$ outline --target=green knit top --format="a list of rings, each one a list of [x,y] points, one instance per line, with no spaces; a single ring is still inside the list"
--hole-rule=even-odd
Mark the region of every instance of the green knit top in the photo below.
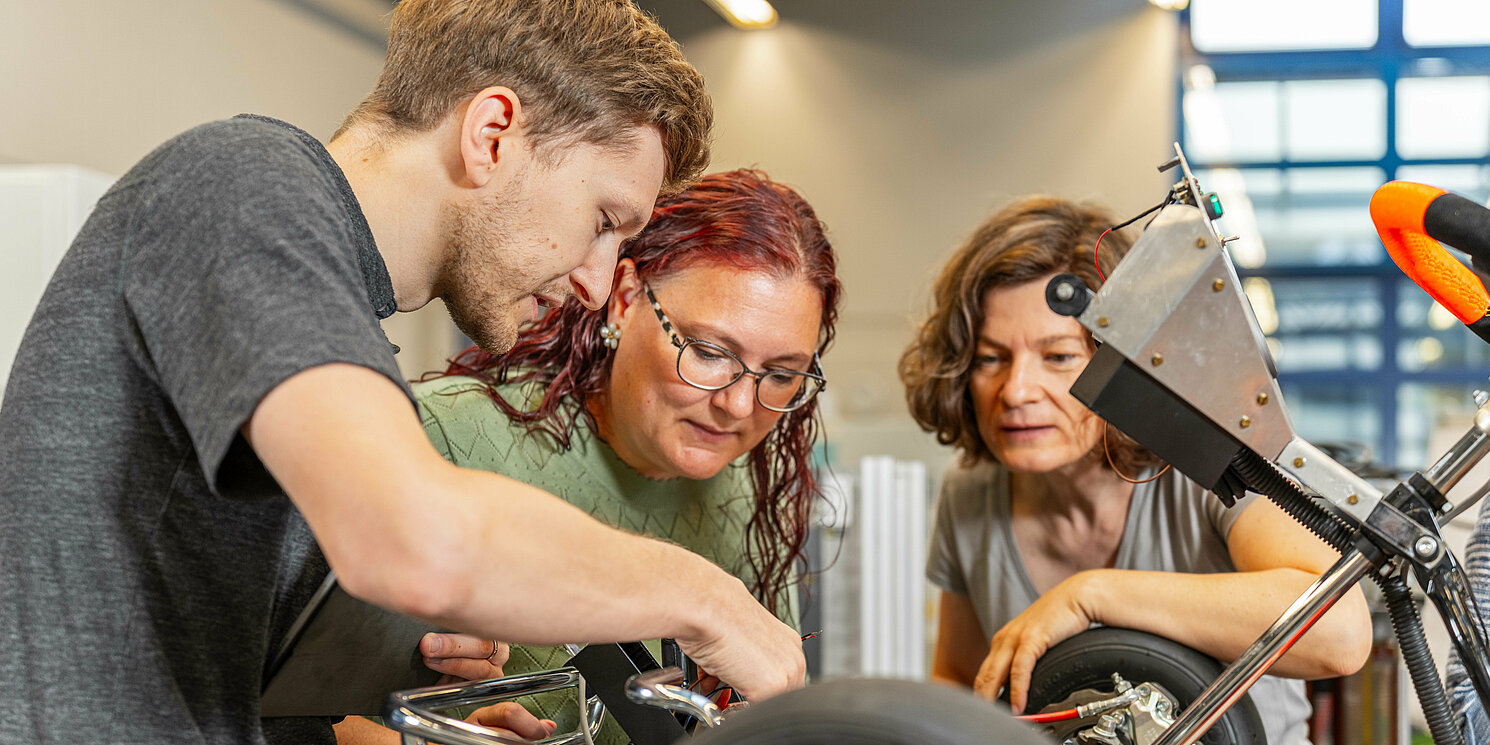
[[[413,385],[426,435],[444,457],[459,466],[499,473],[550,492],[605,523],[627,531],[659,538],[686,547],[751,585],[755,577],[745,557],[744,531],[753,509],[751,482],[743,457],[710,479],[649,480],[623,461],[605,442],[597,438],[582,418],[571,430],[571,446],[566,450],[549,435],[512,422],[490,398],[486,386],[471,377],[449,376]],[[561,647],[527,647],[514,645],[503,673],[510,675],[562,667],[570,655]],[[521,702],[538,717],[556,720],[558,733],[573,730],[578,716],[571,691],[527,698]],[[506,385],[498,390],[511,404],[533,408],[541,399],[542,389]],[[596,743],[610,745],[628,741],[621,729],[608,719]],[[796,593],[791,591],[778,603],[785,622],[796,626]]]

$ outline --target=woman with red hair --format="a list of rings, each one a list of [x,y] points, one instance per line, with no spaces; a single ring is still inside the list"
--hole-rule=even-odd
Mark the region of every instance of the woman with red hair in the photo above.
[[[438,449],[457,465],[502,473],[552,492],[609,524],[682,544],[739,577],[782,621],[797,624],[794,584],[803,560],[810,508],[817,491],[809,461],[819,424],[816,394],[826,385],[818,357],[832,341],[841,287],[835,275],[836,257],[813,210],[799,194],[756,171],[738,170],[707,176],[690,189],[658,200],[647,229],[621,248],[609,305],[601,312],[588,311],[574,299],[549,312],[522,333],[512,351],[497,358],[472,346],[454,360],[445,374],[414,386],[427,433]],[[432,635],[421,645],[429,667],[468,680],[559,667],[568,657],[562,648],[513,648],[501,671],[502,645],[469,637]],[[568,729],[572,707],[554,695],[526,701],[528,708]],[[600,741],[624,737],[609,721]]]

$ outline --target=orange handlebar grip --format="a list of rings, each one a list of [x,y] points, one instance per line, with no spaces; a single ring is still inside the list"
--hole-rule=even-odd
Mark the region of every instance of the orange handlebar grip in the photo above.
[[[1402,271],[1463,323],[1471,325],[1485,317],[1490,309],[1490,295],[1479,277],[1453,257],[1440,243],[1427,235],[1424,229],[1424,215],[1429,205],[1446,192],[1440,189],[1410,182],[1393,181],[1379,188],[1370,202],[1370,213],[1379,235],[1389,254]]]

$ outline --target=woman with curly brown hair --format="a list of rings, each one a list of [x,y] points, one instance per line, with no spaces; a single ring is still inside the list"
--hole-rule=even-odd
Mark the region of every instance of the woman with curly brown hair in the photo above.
[[[817,492],[809,460],[820,427],[816,395],[825,385],[819,358],[833,340],[839,297],[835,255],[813,208],[798,193],[755,170],[711,174],[681,193],[659,198],[647,228],[621,248],[612,292],[605,310],[592,313],[575,300],[550,310],[525,330],[509,353],[496,357],[473,346],[457,357],[444,375],[414,385],[426,431],[439,451],[458,465],[494,471],[545,489],[612,525],[680,544],[736,575],[779,619],[797,625],[795,581],[804,556],[810,505]],[[562,647],[511,647],[469,637],[431,634],[420,646],[430,668],[461,678],[477,679],[560,667],[569,655]],[[523,700],[529,709],[567,731],[574,709],[562,694]],[[608,720],[600,742],[625,742],[623,733]],[[532,718],[517,716],[528,725],[523,736],[543,737],[554,730],[534,730]]]
[[[1142,630],[1178,641],[1222,660],[1232,660],[1338,557],[1269,501],[1248,496],[1229,509],[1198,485],[1174,471],[1084,407],[1068,391],[1094,352],[1094,340],[1074,319],[1052,313],[1043,296],[1053,275],[1071,271],[1095,290],[1102,282],[1092,254],[1101,237],[1101,266],[1110,270],[1132,245],[1120,232],[1103,233],[1116,222],[1102,209],[1046,197],[1030,197],[1008,205],[983,224],[944,267],[935,286],[933,309],[899,362],[910,408],[919,424],[962,454],[943,479],[926,575],[944,591],[932,675],[993,698],[1007,685],[1012,708],[1022,711],[1034,662],[1050,647],[1096,623]],[[1341,602],[1272,669],[1277,674],[1301,678],[1344,675],[1361,667],[1370,648],[1370,622],[1358,589]],[[1305,744],[1308,707],[1300,682],[1267,677],[1252,689],[1272,745]]]

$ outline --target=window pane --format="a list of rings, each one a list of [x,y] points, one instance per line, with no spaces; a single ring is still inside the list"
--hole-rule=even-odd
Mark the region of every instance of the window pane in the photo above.
[[[1398,366],[1408,372],[1460,370],[1475,371],[1490,369],[1490,346],[1465,327],[1446,309],[1439,305],[1423,290],[1405,278],[1400,284],[1396,316],[1400,331],[1397,353]]]
[[[1313,443],[1336,443],[1351,442],[1364,443],[1376,453],[1380,453],[1382,428],[1377,396],[1371,387],[1364,385],[1300,385],[1282,381],[1282,391],[1299,435]]]
[[[1426,467],[1439,457],[1463,435],[1473,421],[1475,410],[1471,394],[1476,384],[1405,384],[1399,387],[1397,396],[1398,406],[1397,422],[1398,448],[1395,465],[1402,469],[1419,470]]]
[[[1397,147],[1399,155],[1405,158],[1482,157],[1490,152],[1490,77],[1472,76],[1468,77],[1406,78],[1399,80],[1397,112],[1398,120]]]
[[[1213,87],[1188,90],[1184,93],[1183,107],[1186,123],[1185,151],[1194,162],[1258,161],[1280,160],[1282,155],[1279,109],[1280,83],[1266,81],[1259,82],[1220,83]]]
[[[1284,83],[1284,108],[1286,113],[1287,155],[1292,160],[1380,159],[1386,152],[1385,85],[1379,79],[1291,81]]]
[[[1271,314],[1267,307],[1256,307],[1258,298],[1266,293],[1248,292],[1260,325],[1271,316],[1276,319],[1276,331],[1269,334],[1279,373],[1325,370],[1375,370],[1381,367],[1383,357],[1381,344],[1376,335],[1383,318],[1377,283],[1369,279],[1352,278],[1308,279],[1276,278],[1268,281],[1275,309]],[[1254,283],[1261,278],[1248,278],[1245,282]]]
[[[1442,166],[1404,166],[1397,169],[1396,179],[1416,182],[1438,187],[1454,192],[1481,204],[1490,203],[1490,166],[1454,165]]]
[[[1227,245],[1239,267],[1318,265],[1377,265],[1387,259],[1376,236],[1367,209],[1372,193],[1386,180],[1385,172],[1375,167],[1354,168],[1246,169],[1216,169],[1197,172],[1202,187],[1217,192],[1226,211],[1218,224],[1224,233],[1239,237]]]
[[[1190,7],[1191,38],[1197,50],[1204,52],[1221,52],[1266,50],[1370,48],[1377,39],[1377,0],[1310,0],[1306,3],[1289,0],[1192,0]]]
[[[1483,0],[1404,0],[1404,36],[1409,44],[1416,46],[1438,46],[1484,44],[1490,43],[1490,5]]]

